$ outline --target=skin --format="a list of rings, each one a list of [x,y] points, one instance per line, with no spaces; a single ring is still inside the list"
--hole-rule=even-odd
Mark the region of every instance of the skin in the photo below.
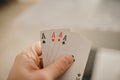
[[[57,60],[48,66],[44,68],[43,67],[43,61],[41,56],[42,54],[40,46],[40,42],[37,42],[30,47],[23,51],[19,54],[16,57],[13,65],[9,73],[7,80],[54,80],[56,79],[63,74],[64,74],[65,71],[67,71],[74,61],[74,57],[72,55],[68,54],[66,54],[57,59]]]

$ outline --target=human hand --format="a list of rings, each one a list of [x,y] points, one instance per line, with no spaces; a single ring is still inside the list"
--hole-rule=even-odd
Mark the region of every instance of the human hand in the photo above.
[[[67,54],[61,57],[54,62],[50,65],[44,68],[43,67],[42,56],[41,58],[42,52],[41,53],[40,43],[38,42],[36,43],[27,49],[21,52],[21,53],[16,56],[14,63],[10,72],[8,76],[7,80],[54,80],[64,73],[72,64],[74,61],[74,59],[72,55]]]

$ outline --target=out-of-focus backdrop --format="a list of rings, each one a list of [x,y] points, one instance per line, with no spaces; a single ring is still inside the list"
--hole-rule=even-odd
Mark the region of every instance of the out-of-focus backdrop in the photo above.
[[[73,31],[78,33],[81,34],[86,37],[93,43],[90,54],[89,58],[84,75],[83,80],[120,80],[120,50],[120,0],[0,0],[0,80],[6,80],[7,76],[12,65],[15,57],[19,52],[27,47],[36,41],[38,41],[40,36],[39,34],[41,30],[47,29],[58,28],[69,28]]]

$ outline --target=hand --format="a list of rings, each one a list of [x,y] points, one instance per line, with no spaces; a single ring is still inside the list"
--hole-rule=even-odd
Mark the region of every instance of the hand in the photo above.
[[[72,64],[74,60],[73,56],[68,54],[65,55],[61,57],[54,62],[50,65],[44,68],[43,67],[42,56],[41,58],[42,53],[40,47],[40,43],[38,42],[36,43],[27,49],[23,51],[19,54],[16,57],[14,63],[10,72],[8,76],[8,79],[6,80],[54,80],[64,73]]]

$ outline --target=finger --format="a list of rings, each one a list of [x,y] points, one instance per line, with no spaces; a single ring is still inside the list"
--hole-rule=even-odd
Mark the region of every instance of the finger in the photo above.
[[[38,42],[40,41],[36,42],[31,46],[27,48],[27,49],[22,52],[22,53],[26,54],[27,53],[31,54],[30,53],[33,55],[34,54],[36,56],[41,56],[42,55],[41,46],[40,42]]]
[[[41,47],[40,42],[39,40],[39,42],[35,42],[29,49],[28,52],[29,50],[33,53],[30,55],[34,55],[32,56],[35,63],[39,66],[39,62],[41,62],[40,58],[38,57],[42,55]]]
[[[41,46],[40,47],[40,42],[36,42],[25,51],[29,52],[29,55],[33,55],[33,56],[37,58],[42,55]],[[31,53],[32,54],[30,54],[30,53]]]
[[[61,57],[52,64],[44,69],[44,71],[46,71],[48,75],[49,75],[54,79],[55,79],[65,72],[71,65],[74,61],[74,59],[72,55],[69,55],[67,54]]]
[[[32,51],[33,49],[37,54],[39,56],[43,55],[42,54],[41,48],[41,44],[39,40],[37,43],[36,41],[32,47]]]
[[[39,56],[43,55],[42,54],[40,46],[40,42],[35,42],[34,44],[22,52],[21,51],[21,55],[23,55],[27,56],[28,59],[32,59],[33,60],[35,64],[39,66],[39,62],[40,62]]]

